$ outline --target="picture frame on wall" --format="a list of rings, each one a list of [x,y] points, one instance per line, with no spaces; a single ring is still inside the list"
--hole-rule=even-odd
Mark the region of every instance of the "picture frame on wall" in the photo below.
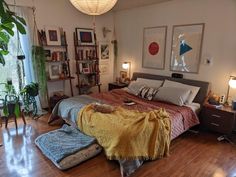
[[[95,45],[95,40],[94,31],[93,29],[85,28],[76,28],[76,32],[77,40],[79,45]]]
[[[204,36],[204,32],[205,24],[203,23],[199,23],[195,24],[175,25],[174,24],[172,31],[172,39],[170,65],[170,70],[173,71],[189,73],[193,73],[197,74],[199,71],[201,55],[202,55],[202,45]]]
[[[110,47],[109,42],[99,42],[99,54],[100,60],[107,61],[109,61],[110,57]]]
[[[143,68],[158,69],[163,70],[165,67],[165,60],[166,46],[167,26],[158,26],[156,27],[148,27],[144,28],[143,33],[143,47],[142,66]]]
[[[57,62],[49,64],[49,78],[52,79],[59,79],[60,77],[60,76],[62,69],[61,63],[55,63]]]
[[[46,37],[46,41],[47,45],[53,45],[57,46],[61,45],[61,37],[60,28],[58,27],[52,27],[46,26],[45,29]]]

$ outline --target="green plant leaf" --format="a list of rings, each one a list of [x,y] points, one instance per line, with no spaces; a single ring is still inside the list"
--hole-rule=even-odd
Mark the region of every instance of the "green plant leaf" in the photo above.
[[[22,34],[26,34],[26,32],[25,28],[22,24],[17,21],[15,21],[16,27],[17,25],[17,30]]]
[[[10,23],[7,23],[7,26],[6,24],[2,24],[1,27],[2,28],[6,31],[9,35],[14,36],[14,31],[13,30],[14,24]],[[13,26],[11,29],[12,24]]]
[[[9,51],[3,50],[1,50],[0,53],[3,55],[8,55],[9,53]]]
[[[17,118],[20,117],[20,106],[18,102],[15,104],[15,106],[14,113]]]
[[[19,16],[15,15],[15,18],[24,25],[26,25],[26,23],[25,19]]]
[[[0,52],[0,65],[1,63],[4,67],[5,65],[5,60],[2,54]]]
[[[9,39],[10,39],[9,35],[5,32],[1,32],[0,30],[0,39],[1,37],[0,41],[1,40],[6,43],[9,43]]]

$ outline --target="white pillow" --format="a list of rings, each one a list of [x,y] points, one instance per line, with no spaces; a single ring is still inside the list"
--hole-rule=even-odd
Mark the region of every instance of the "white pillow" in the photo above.
[[[145,85],[143,83],[135,81],[131,81],[131,82],[127,88],[127,90],[126,91],[131,94],[138,96],[140,92],[141,89],[145,87]]]
[[[163,86],[164,87],[169,87],[182,88],[189,89],[191,91],[188,98],[186,102],[187,104],[191,104],[196,96],[200,89],[200,87],[192,86],[184,84],[181,83],[168,80],[165,80]]]
[[[169,87],[160,87],[154,98],[154,100],[159,101],[163,101],[171,103],[176,105],[183,106],[187,99],[190,94],[191,91],[190,90],[185,88]]]
[[[162,80],[155,80],[151,79],[137,78],[137,82],[140,82],[148,87],[153,88],[158,88],[162,86],[163,82]]]

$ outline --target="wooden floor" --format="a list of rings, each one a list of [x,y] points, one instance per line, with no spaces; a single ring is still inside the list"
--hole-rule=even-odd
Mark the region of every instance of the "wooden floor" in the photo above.
[[[47,116],[45,116],[36,121],[28,118],[26,127],[21,122],[17,132],[14,126],[14,122],[9,124],[9,129],[1,128],[0,129],[1,134],[0,141],[3,145],[0,149],[0,177],[83,177],[120,177],[119,165],[114,161],[107,161],[103,153],[96,157],[83,163],[78,166],[66,171],[60,171],[46,158],[41,153],[34,143],[36,137],[41,134],[57,128],[59,127],[57,126],[52,127],[47,125]],[[167,158],[151,162],[147,162],[130,177],[227,177],[236,177],[236,147],[226,142],[216,142],[217,135],[210,133],[202,132],[198,134],[187,132],[172,142],[171,149],[171,155]]]

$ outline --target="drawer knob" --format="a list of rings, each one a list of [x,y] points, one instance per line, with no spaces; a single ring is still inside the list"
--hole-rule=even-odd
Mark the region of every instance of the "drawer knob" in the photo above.
[[[214,114],[212,114],[212,117],[221,118],[221,116]]]
[[[221,126],[220,125],[215,123],[211,123],[211,125],[213,125],[217,127]]]

